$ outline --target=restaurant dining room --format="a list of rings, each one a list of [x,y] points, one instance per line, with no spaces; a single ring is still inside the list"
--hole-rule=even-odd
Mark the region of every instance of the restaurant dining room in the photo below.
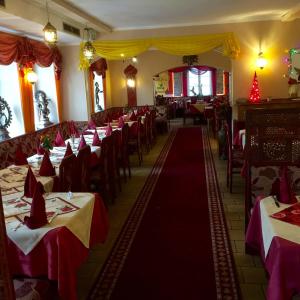
[[[298,0],[249,1],[159,0],[0,0],[0,300],[231,300],[300,300],[300,6]]]

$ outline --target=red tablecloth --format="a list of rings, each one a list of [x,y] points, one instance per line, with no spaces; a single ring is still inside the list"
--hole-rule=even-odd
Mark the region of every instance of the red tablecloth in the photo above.
[[[261,226],[260,205],[261,198],[258,198],[254,207],[250,221],[247,229],[246,238],[246,246],[248,249],[260,254],[270,277],[268,282],[267,295],[267,300],[287,300],[292,299],[292,295],[300,292],[300,245],[277,236],[274,237],[271,243],[267,257],[265,259],[264,247],[263,243]]]
[[[9,240],[9,258],[10,268],[13,275],[25,275],[33,277],[45,276],[49,279],[58,281],[58,289],[61,299],[68,299],[73,300],[77,299],[76,290],[76,272],[80,265],[84,262],[88,255],[89,250],[66,227],[59,227],[48,232],[35,248],[26,256],[14,243]],[[90,236],[90,246],[100,243],[105,241],[108,233],[108,219],[106,209],[100,196],[96,194],[93,213]]]

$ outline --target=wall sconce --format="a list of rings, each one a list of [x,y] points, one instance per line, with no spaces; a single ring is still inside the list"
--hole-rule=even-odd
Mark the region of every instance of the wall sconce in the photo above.
[[[47,44],[51,46],[56,44],[57,42],[57,31],[55,27],[49,22],[49,16],[48,5],[48,1],[46,1],[46,9],[48,21],[43,30],[44,34],[44,39]]]
[[[267,65],[267,61],[263,54],[262,50],[260,53],[259,51],[258,57],[256,62],[257,68],[258,66],[261,70]]]
[[[135,80],[131,78],[128,78],[127,81],[127,86],[131,88],[134,88],[135,86]]]
[[[137,63],[137,61],[138,61],[136,56],[134,56],[133,58],[132,56],[132,61],[133,63]]]
[[[32,68],[29,68],[26,75],[27,79],[28,82],[32,84],[35,84],[37,82],[38,78],[37,74],[34,72]]]

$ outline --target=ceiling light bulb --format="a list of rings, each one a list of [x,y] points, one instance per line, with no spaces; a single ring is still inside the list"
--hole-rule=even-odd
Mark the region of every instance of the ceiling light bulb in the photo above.
[[[132,62],[136,63],[137,61],[137,57],[134,56],[132,59]]]

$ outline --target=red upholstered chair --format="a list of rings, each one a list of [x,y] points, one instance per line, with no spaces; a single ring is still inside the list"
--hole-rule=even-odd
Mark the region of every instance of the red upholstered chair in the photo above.
[[[149,113],[146,113],[145,116],[144,121],[141,128],[141,142],[145,149],[145,150],[147,154],[150,150],[150,121],[150,117]]]
[[[119,154],[119,164],[120,166],[123,170],[123,175],[126,183],[127,176],[126,171],[127,168],[129,178],[131,178],[131,170],[130,163],[128,146],[129,132],[129,128],[128,124],[125,124],[122,129],[121,134],[122,142],[121,146],[121,150]]]
[[[226,142],[227,156],[228,160],[227,161],[227,188],[228,186],[231,194],[232,192],[233,174],[240,174],[242,168],[244,164],[244,155],[242,151],[238,149],[233,149],[231,131],[229,126],[226,122],[224,125],[226,138]]]
[[[140,166],[143,160],[143,157],[141,141],[141,117],[138,117],[138,118],[137,122],[132,125],[129,130],[129,138],[128,143],[130,152],[137,152],[139,161],[139,164]]]
[[[78,167],[77,158],[74,153],[72,155],[65,157],[61,162],[59,168],[59,192],[62,192],[77,191],[78,179]]]
[[[90,167],[91,149],[89,145],[87,145],[79,150],[77,157],[78,169],[78,177],[79,181],[77,186],[78,192],[89,192],[90,190]]]

